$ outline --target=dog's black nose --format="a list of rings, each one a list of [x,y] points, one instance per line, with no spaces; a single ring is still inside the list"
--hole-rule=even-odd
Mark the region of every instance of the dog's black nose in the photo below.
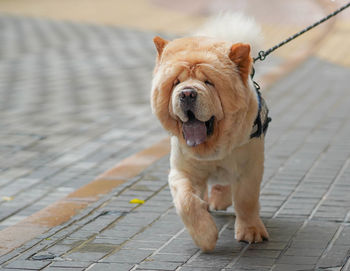
[[[190,88],[186,88],[182,90],[179,96],[180,100],[182,105],[186,110],[191,108],[194,102],[196,101],[197,93],[194,89]]]

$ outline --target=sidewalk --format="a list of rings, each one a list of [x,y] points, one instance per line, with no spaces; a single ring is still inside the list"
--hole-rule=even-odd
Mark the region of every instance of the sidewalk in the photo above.
[[[261,212],[272,239],[267,243],[250,245],[234,242],[233,237],[233,228],[234,218],[224,213],[213,214],[221,228],[219,240],[215,251],[210,254],[203,254],[195,246],[185,230],[179,218],[175,213],[167,185],[168,157],[162,159],[138,176],[113,191],[85,209],[67,223],[56,227],[2,258],[4,270],[20,269],[45,270],[148,270],[191,270],[313,270],[316,265],[321,270],[349,270],[350,220],[349,206],[350,148],[348,137],[350,132],[349,109],[350,96],[346,87],[349,70],[328,63],[312,57],[296,71],[272,87],[267,94],[274,122],[267,138],[267,155],[266,170],[261,197]],[[135,197],[145,200],[145,204],[134,206],[128,201]]]
[[[185,29],[173,27],[185,16],[188,20],[187,32],[191,31],[206,11],[214,9],[207,0],[189,8],[185,15],[179,14],[177,6],[167,7],[163,3],[155,8],[162,14],[173,13],[172,21],[152,16],[158,21],[156,30],[150,19],[141,25],[142,21],[124,17],[123,12],[132,6],[126,5],[124,1],[115,1],[110,9],[116,11],[115,20],[110,23],[128,25],[128,28],[64,21],[50,20],[34,17],[4,15],[0,17],[1,32],[0,63],[0,108],[1,115],[0,130],[0,207],[0,230],[13,225],[67,195],[92,180],[124,158],[156,142],[167,135],[152,116],[149,105],[150,80],[155,58],[155,51],[152,39],[158,30],[173,36]],[[39,15],[44,11],[47,17],[74,19],[83,3],[79,0],[67,10],[62,1],[48,1],[34,0],[38,2],[29,6],[26,1],[2,1],[0,11],[22,14]],[[245,7],[247,13],[260,17],[266,39],[266,48],[301,28],[293,17],[285,18],[284,23],[276,25],[278,18],[261,14],[262,7],[257,4]],[[262,86],[270,84],[289,69],[279,67],[289,59],[300,59],[299,46],[294,44],[288,49],[282,49],[257,66],[257,79]],[[144,14],[147,19],[153,14],[152,2],[140,0],[143,4],[135,7],[129,14]],[[320,28],[301,39],[303,50],[305,46],[312,47],[316,38],[324,35],[324,28]],[[100,11],[85,17],[86,21],[103,23],[104,5],[93,7]],[[321,15],[319,4],[309,4],[315,15]],[[290,8],[296,9],[298,5],[292,3]],[[303,23],[309,23],[310,19],[306,18]]]
[[[75,202],[85,207],[70,219],[58,225],[52,224],[48,230],[10,252],[0,245],[0,265],[3,270],[238,270],[349,270],[350,224],[350,141],[349,86],[350,64],[347,50],[350,40],[344,33],[350,29],[350,12],[346,11],[328,34],[326,40],[296,69],[264,91],[273,119],[266,141],[266,167],[261,196],[261,213],[271,235],[271,241],[261,244],[246,245],[233,240],[234,219],[230,214],[233,210],[213,214],[221,230],[216,250],[210,254],[203,254],[196,248],[175,212],[167,185],[168,161],[167,155],[141,172],[112,189],[93,198],[74,198]],[[102,173],[124,159],[160,141],[167,135],[151,115],[148,103],[149,85],[154,59],[153,37],[155,32],[118,27],[48,20],[21,16],[1,15],[0,22],[2,29],[0,53],[0,100],[0,119],[0,189],[1,197],[0,226],[3,231],[88,184]],[[289,59],[286,48],[257,69],[260,80],[266,79],[272,68]],[[133,197],[145,200],[144,204],[136,205],[128,203]],[[116,173],[112,170],[105,180],[116,181]],[[265,19],[264,29],[271,29]],[[270,36],[276,38],[281,32]]]

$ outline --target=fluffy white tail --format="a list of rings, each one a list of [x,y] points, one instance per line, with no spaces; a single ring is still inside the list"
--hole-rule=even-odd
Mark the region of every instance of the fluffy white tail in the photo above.
[[[263,40],[260,27],[253,18],[250,18],[241,13],[232,13],[226,12],[218,15],[209,19],[201,28],[194,33],[195,36],[204,36],[213,37],[235,43],[241,42],[251,44],[252,54],[254,57],[262,48],[262,42]]]

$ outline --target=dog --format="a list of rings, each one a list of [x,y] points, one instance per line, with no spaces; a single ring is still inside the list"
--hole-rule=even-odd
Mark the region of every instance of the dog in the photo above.
[[[169,41],[159,37],[154,38],[157,55],[152,81],[151,102],[152,110],[163,126],[171,134],[171,147],[169,185],[176,210],[197,246],[205,253],[214,250],[218,236],[218,231],[215,223],[208,210],[224,210],[234,203],[236,217],[235,224],[235,238],[239,241],[252,242],[261,242],[268,239],[269,235],[259,215],[259,202],[260,186],[264,169],[264,138],[269,120],[267,106],[251,79],[252,65],[251,49],[260,41],[258,26],[252,21],[241,15],[233,14],[223,16],[204,26],[204,34]],[[208,192],[208,183],[213,185],[209,197]]]

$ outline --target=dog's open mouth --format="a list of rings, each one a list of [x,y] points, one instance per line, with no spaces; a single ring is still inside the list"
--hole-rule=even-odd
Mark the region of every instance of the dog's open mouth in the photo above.
[[[213,115],[208,121],[204,122],[203,122],[197,119],[196,118],[192,111],[189,110],[187,113],[188,117],[188,121],[183,123],[182,128],[184,138],[186,141],[187,145],[192,147],[200,144],[206,141],[207,137],[213,134],[214,128],[214,122],[215,118]]]

